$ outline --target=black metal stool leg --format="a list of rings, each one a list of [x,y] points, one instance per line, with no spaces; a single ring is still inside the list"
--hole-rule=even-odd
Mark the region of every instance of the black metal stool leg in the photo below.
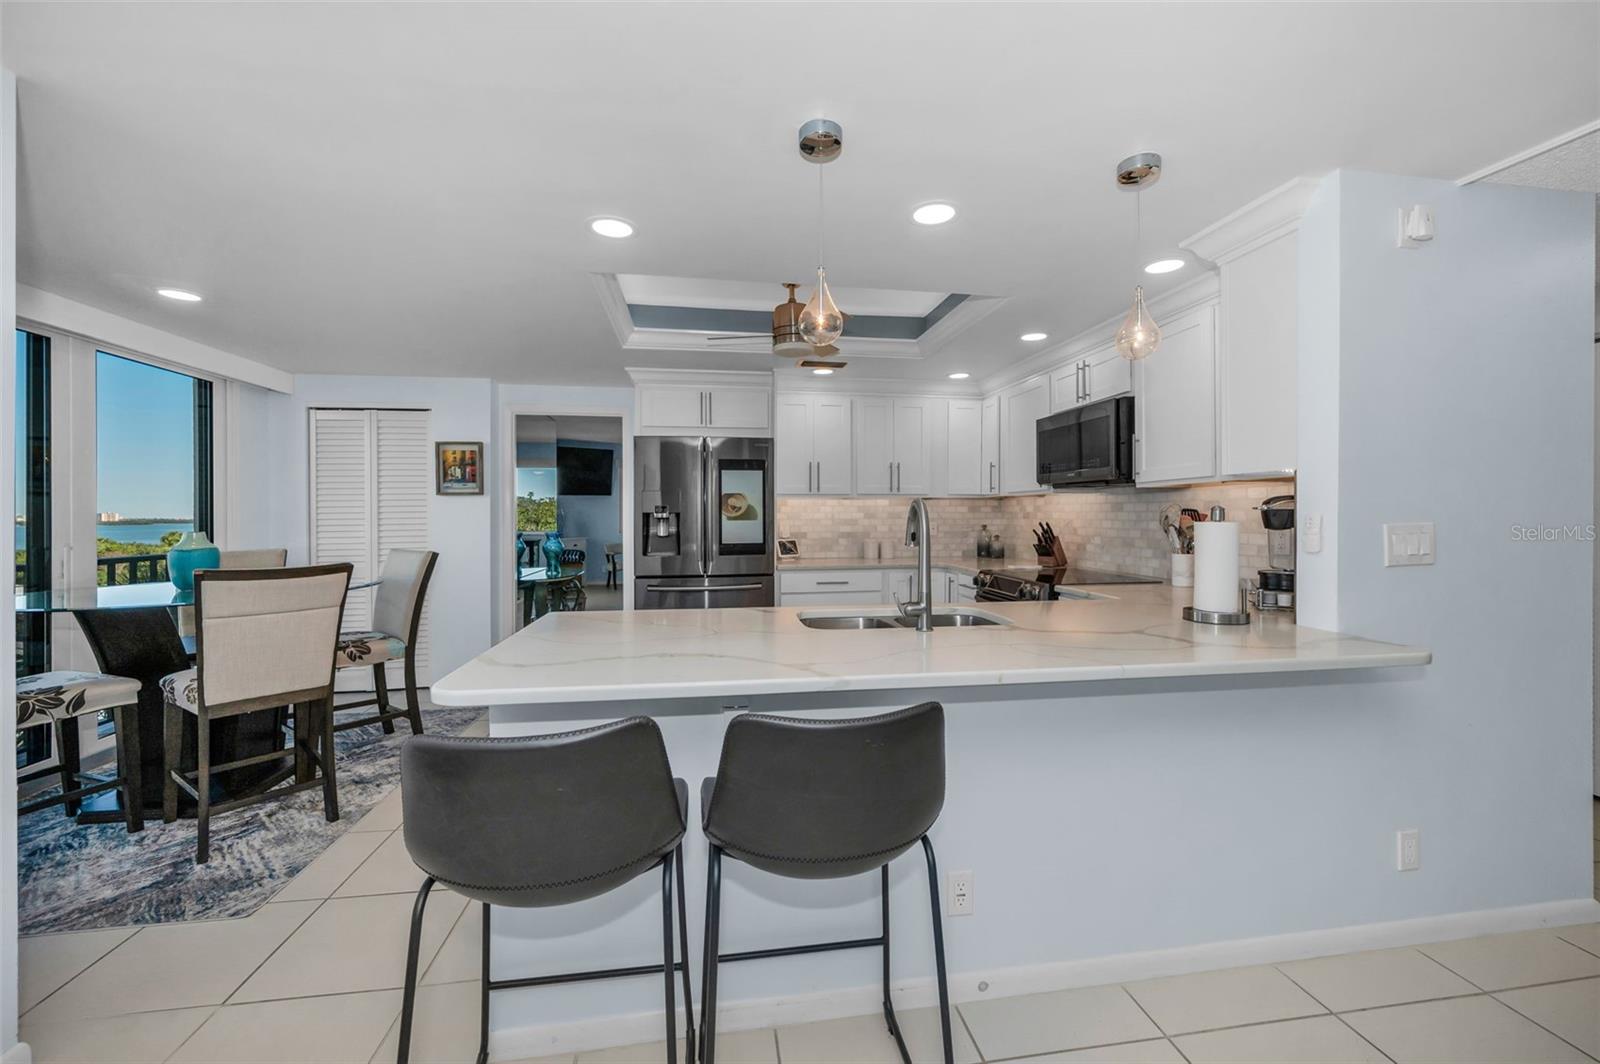
[[[706,921],[704,931],[704,959],[702,983],[702,1017],[700,1047],[701,1064],[714,1064],[720,912],[720,870],[721,850],[713,843],[709,847],[708,860]]]
[[[678,932],[681,943],[683,961],[681,973],[684,997],[686,1050],[685,1055],[685,1064],[692,1064],[696,1059],[696,1034],[692,1001],[691,980],[689,966],[689,942],[687,934],[685,875],[683,848],[680,842],[674,853],[677,895]]]
[[[662,900],[663,966],[666,1039],[666,1064],[677,1064],[676,1005],[674,998],[675,980],[674,962],[676,953],[673,920],[673,857],[670,853],[661,859],[662,877],[661,890]]]
[[[930,840],[925,834],[921,839],[926,858],[929,882],[931,912],[943,1049],[945,1064],[954,1064],[952,1032],[942,927],[942,919],[935,854]]]
[[[397,1064],[408,1064],[413,1020],[423,918],[429,893],[435,881],[430,875],[425,879],[416,896],[410,927],[400,1029],[397,1052]]]
[[[491,976],[490,948],[491,934],[491,906],[486,901],[482,906],[482,946],[481,969],[480,1018],[480,1045],[475,1064],[487,1064],[488,1054],[490,995],[492,981]]]
[[[890,986],[891,954],[889,879],[889,868],[886,864],[881,867],[882,953],[882,1002],[885,1020],[888,1031],[895,1041],[904,1064],[911,1064],[911,1058],[896,1017],[892,1003]]]

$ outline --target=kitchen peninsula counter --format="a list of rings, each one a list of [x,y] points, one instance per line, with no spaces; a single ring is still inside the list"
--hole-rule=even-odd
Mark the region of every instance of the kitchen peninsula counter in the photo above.
[[[992,603],[938,607],[936,612],[977,612],[1009,623],[919,632],[906,629],[825,630],[806,627],[801,616],[866,613],[893,616],[893,608],[759,608],[554,613],[521,630],[433,685],[433,699],[448,706],[592,702],[856,691],[932,692],[950,688],[1349,670],[1427,665],[1429,650],[1297,626],[1289,614],[1256,611],[1249,626],[1216,627],[1188,622],[1180,616],[1190,592],[1163,585],[1098,585],[1073,592],[1093,596],[1045,603]]]

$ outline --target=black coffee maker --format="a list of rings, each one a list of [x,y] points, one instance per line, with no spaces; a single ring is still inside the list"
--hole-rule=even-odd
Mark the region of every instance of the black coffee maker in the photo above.
[[[1267,534],[1269,568],[1258,570],[1257,606],[1263,610],[1293,610],[1295,606],[1295,567],[1296,563],[1295,496],[1291,494],[1270,497],[1257,507]]]

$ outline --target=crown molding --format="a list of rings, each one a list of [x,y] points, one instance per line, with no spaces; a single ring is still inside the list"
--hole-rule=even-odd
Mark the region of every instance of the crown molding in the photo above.
[[[1179,243],[1179,247],[1206,261],[1220,265],[1258,248],[1264,244],[1296,230],[1322,178],[1297,177],[1258,197],[1224,218]]]
[[[1534,146],[1500,160],[1457,179],[1456,185],[1465,185],[1484,180],[1508,168],[1589,135],[1600,131],[1600,120],[1595,120],[1575,128]]]
[[[774,370],[732,371],[722,370],[670,369],[641,367],[625,367],[625,371],[636,385],[655,384],[712,386],[717,385],[771,388],[774,380]]]
[[[1060,343],[1030,355],[1026,358],[982,379],[980,389],[982,394],[991,394],[1055,368],[1073,359],[1111,346],[1116,328],[1127,314],[1125,308]],[[1147,308],[1157,320],[1174,317],[1197,307],[1217,302],[1220,296],[1220,283],[1216,272],[1206,271],[1201,276],[1157,297],[1147,299]]]
[[[968,295],[963,301],[923,333],[915,342],[920,356],[925,357],[937,352],[965,331],[1002,306],[1007,300],[1003,297],[995,297]]]
[[[827,394],[842,397],[857,395],[878,395],[913,398],[962,398],[981,399],[982,393],[973,381],[919,381],[851,376],[848,367],[826,377],[815,376],[808,370],[789,368],[775,370],[773,376],[776,394]]]

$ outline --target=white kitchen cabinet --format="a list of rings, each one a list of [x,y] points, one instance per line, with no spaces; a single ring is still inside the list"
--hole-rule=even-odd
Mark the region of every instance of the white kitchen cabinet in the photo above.
[[[998,396],[991,396],[983,401],[981,409],[981,461],[980,466],[984,479],[984,491],[988,494],[998,494],[1001,489],[1000,483],[1001,463],[1000,404]]]
[[[982,443],[983,435],[983,409],[985,401],[977,399],[952,399],[948,405],[946,444],[946,493],[953,495],[979,495],[988,493],[990,484],[989,469],[985,466]]]
[[[1154,353],[1134,364],[1135,418],[1134,458],[1135,480],[1139,486],[1193,483],[1216,480],[1216,308],[1208,305],[1190,311],[1161,324],[1164,339]]]
[[[770,409],[771,389],[724,387],[707,388],[707,408],[706,427],[719,430],[759,433],[769,433],[772,427]]]
[[[780,572],[778,576],[779,606],[802,606],[881,605],[885,600],[885,571],[880,569],[845,569],[841,570],[810,570],[795,572]]]
[[[631,370],[636,390],[637,435],[688,435],[714,433],[749,436],[771,436],[773,427],[771,378],[769,374],[733,372],[717,374],[695,374],[672,371]]]
[[[1037,480],[1036,435],[1036,421],[1050,413],[1050,379],[1042,374],[1000,392],[1000,481],[1002,492],[1010,494],[1043,491]]]
[[[1121,356],[1112,345],[1108,344],[1056,370],[1050,378],[1051,412],[1058,412],[1132,391],[1132,364]]]
[[[884,602],[884,591],[879,590],[868,592],[780,592],[778,605],[786,607],[813,608],[830,608],[848,606],[881,606]]]
[[[888,570],[888,584],[892,597],[887,600],[892,604],[896,597],[902,604],[919,600],[916,577],[918,572],[914,569]],[[939,604],[951,602],[951,573],[947,570],[935,568],[930,572],[934,603]]]
[[[848,494],[851,489],[851,402],[849,398],[823,394],[785,394],[774,399],[775,489],[779,495],[818,494]]]
[[[854,403],[854,452],[855,486],[857,494],[927,494],[932,491],[931,432],[932,400],[874,397],[858,397]]]
[[[1221,298],[1218,333],[1218,475],[1226,479],[1282,475],[1296,467],[1297,315],[1297,232],[1291,231],[1220,265]]]
[[[1297,178],[1280,185],[1179,244],[1182,248],[1217,265],[1220,285],[1216,379],[1217,437],[1216,474],[1221,478],[1280,476],[1296,468],[1298,229],[1319,185],[1318,178]]]

